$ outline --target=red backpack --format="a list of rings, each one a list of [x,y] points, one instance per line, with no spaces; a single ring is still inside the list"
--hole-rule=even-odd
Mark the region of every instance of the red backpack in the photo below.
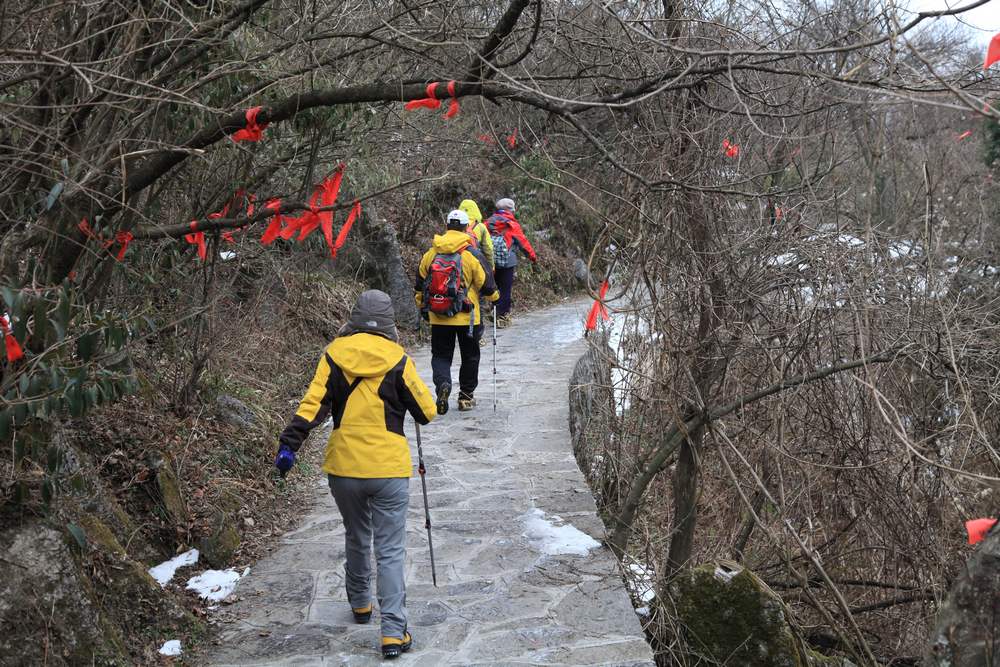
[[[471,304],[467,299],[467,288],[462,285],[462,259],[460,253],[436,254],[430,265],[424,285],[423,309],[445,317],[450,317],[470,309]]]

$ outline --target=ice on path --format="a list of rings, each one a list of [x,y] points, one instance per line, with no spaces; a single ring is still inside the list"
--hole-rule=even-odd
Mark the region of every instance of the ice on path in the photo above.
[[[520,518],[525,524],[524,536],[528,538],[533,547],[545,554],[550,555],[568,554],[584,556],[591,549],[599,547],[600,543],[571,525],[567,524],[557,526],[545,518],[545,513],[538,508],[534,508]],[[552,517],[558,520],[560,517]]]
[[[234,590],[239,580],[249,574],[249,567],[241,574],[232,569],[222,570],[208,570],[188,580],[187,589],[195,591],[200,597],[211,602],[218,602],[229,596]]]
[[[177,569],[197,563],[199,558],[199,551],[196,549],[192,549],[152,568],[147,571],[161,586],[165,586],[173,577]]]

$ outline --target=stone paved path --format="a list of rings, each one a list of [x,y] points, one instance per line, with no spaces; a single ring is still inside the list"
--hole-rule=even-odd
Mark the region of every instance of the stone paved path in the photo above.
[[[408,610],[415,649],[395,662],[401,665],[654,665],[612,555],[605,547],[593,548],[584,555],[543,553],[547,545],[528,538],[526,521],[537,507],[553,525],[570,525],[600,540],[604,533],[593,499],[571,452],[567,427],[567,382],[574,363],[583,350],[582,320],[589,303],[575,301],[519,318],[513,327],[499,332],[498,412],[492,412],[492,346],[484,348],[477,410],[460,414],[455,407],[423,429],[439,588],[432,587],[419,478],[412,478],[407,554]],[[343,588],[343,530],[324,480],[317,480],[318,503],[297,529],[283,536],[279,548],[255,565],[236,591],[242,599],[229,608],[238,619],[227,625],[208,660],[212,665],[379,665],[377,611],[371,625],[354,626]],[[429,349],[414,353],[416,365],[430,387]],[[319,433],[307,445],[322,446]],[[412,444],[412,421],[405,425]]]

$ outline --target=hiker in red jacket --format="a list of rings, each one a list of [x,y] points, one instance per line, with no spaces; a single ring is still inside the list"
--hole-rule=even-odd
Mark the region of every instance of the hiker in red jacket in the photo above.
[[[496,211],[485,223],[490,233],[493,243],[495,266],[494,277],[500,296],[493,315],[497,318],[496,326],[503,329],[511,324],[512,290],[518,260],[517,251],[524,252],[533,263],[537,261],[537,256],[514,215],[515,203],[511,198],[502,198],[495,203]]]

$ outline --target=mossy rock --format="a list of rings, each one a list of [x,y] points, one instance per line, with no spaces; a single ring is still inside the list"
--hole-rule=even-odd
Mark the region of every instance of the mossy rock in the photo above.
[[[753,665],[760,667],[811,667],[806,651],[787,619],[783,602],[750,571],[726,564],[711,563],[687,570],[678,575],[669,587],[690,653],[710,664]]]
[[[162,503],[162,508],[168,520],[175,525],[183,525],[187,522],[188,512],[181,493],[178,479],[173,469],[172,462],[166,457],[156,452],[151,458],[151,462],[156,471],[156,481]]]
[[[125,654],[120,634],[101,611],[87,572],[73,557],[64,535],[53,527],[42,524],[28,524],[0,536],[0,555],[5,565],[0,571],[0,624],[5,629],[0,635],[0,664],[27,664],[76,665],[80,664],[125,665],[133,663]]]
[[[241,498],[236,494],[229,491],[222,491],[214,502],[215,508],[212,513],[209,528],[209,533],[200,540],[199,549],[202,559],[211,566],[220,569],[228,566],[240,544],[241,538],[240,534],[236,527],[239,520],[239,512],[242,502]]]

